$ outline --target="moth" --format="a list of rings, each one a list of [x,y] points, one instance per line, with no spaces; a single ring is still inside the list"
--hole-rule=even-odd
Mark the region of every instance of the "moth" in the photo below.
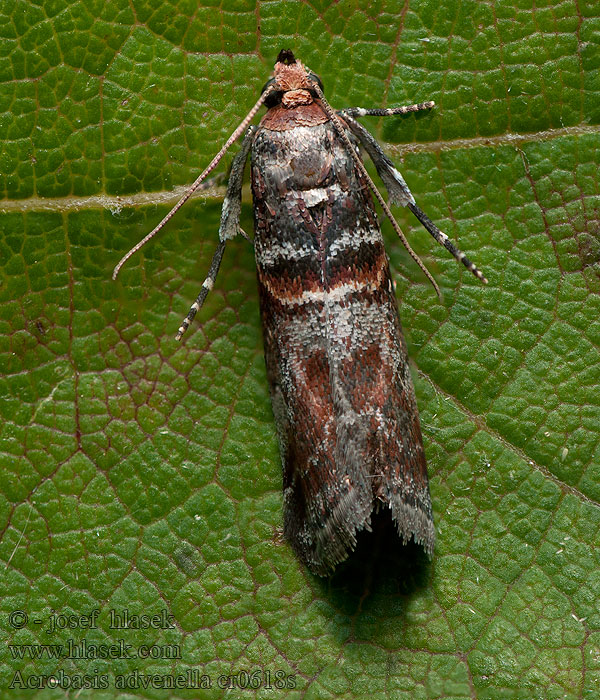
[[[371,193],[375,196],[405,247],[439,293],[438,285],[411,248],[360,158],[360,146],[370,155],[392,202],[408,207],[432,236],[481,281],[488,280],[419,208],[401,174],[357,118],[369,115],[388,116],[431,109],[433,101],[389,109],[350,108],[335,112],[324,97],[321,79],[295,58],[291,50],[282,50],[258,101],[188,191],[156,227],[124,256],[114,270],[113,280],[125,262],[163,227],[221,160],[230,145],[243,134],[241,149],[233,160],[221,216],[218,245],[199,294],[175,336],[180,340],[214,284],[227,241],[240,233],[242,182],[245,165],[250,153],[255,230],[254,243],[266,366],[282,459],[284,533],[299,558],[316,575],[327,576],[355,548],[357,533],[370,527],[372,512],[388,507],[402,541],[415,540],[430,556],[434,550],[435,534],[427,472],[416,400],[387,257]],[[268,110],[257,127],[249,124],[263,104]]]

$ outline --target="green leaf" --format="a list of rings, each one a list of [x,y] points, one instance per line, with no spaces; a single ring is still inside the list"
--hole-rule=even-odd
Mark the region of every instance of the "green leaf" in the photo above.
[[[73,696],[359,698],[518,700],[595,698],[600,680],[600,382],[599,11],[595,3],[364,2],[209,2],[142,0],[8,0],[0,9],[0,183],[2,215],[0,245],[0,439],[1,696],[59,697],[48,676]],[[186,206],[112,283],[111,272],[118,259],[156,224],[254,104],[280,49],[289,47],[320,76],[333,106],[377,106],[436,100],[435,111],[399,118],[364,120],[398,164],[422,209],[483,269],[491,283],[485,288],[447,256],[402,209],[396,216],[443,290],[443,304],[383,222],[418,394],[438,537],[432,564],[383,528],[361,539],[357,553],[326,582],[309,575],[281,537],[281,476],[263,359],[252,247],[242,239],[229,244],[216,286],[182,344],[173,338],[207,271],[216,241],[223,190]],[[111,627],[110,611],[159,617],[146,629]],[[70,644],[79,652],[57,659],[47,644]],[[91,685],[107,677],[107,689],[77,689],[85,673]],[[241,226],[253,229],[249,198]],[[119,643],[110,659],[96,657]]]

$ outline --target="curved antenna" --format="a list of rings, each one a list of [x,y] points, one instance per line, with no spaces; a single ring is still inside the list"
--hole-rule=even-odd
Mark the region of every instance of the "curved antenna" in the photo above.
[[[229,148],[246,128],[270,94],[275,88],[275,86],[271,86],[264,91],[258,100],[206,168],[194,182],[183,196],[173,207],[153,230],[144,237],[123,256],[113,270],[112,279],[115,280],[124,264],[139,250],[156,235],[198,188],[203,181],[207,176],[218,164]]]

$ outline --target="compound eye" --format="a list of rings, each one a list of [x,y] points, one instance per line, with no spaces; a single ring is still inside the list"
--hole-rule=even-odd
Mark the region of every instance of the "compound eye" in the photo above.
[[[264,103],[267,108],[273,107],[281,103],[283,94],[283,91],[279,90],[275,90],[268,96]],[[271,78],[264,86],[261,91],[261,95],[271,86],[276,84],[276,78]]]
[[[323,92],[324,92],[324,87],[320,77],[311,71],[309,71],[308,76],[309,80],[312,82],[316,83]]]
[[[271,85],[275,84],[275,78],[272,78],[266,82],[261,91],[261,94],[265,92]]]

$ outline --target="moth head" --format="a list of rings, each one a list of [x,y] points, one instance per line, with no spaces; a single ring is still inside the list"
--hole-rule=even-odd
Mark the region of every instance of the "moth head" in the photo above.
[[[323,86],[319,77],[297,60],[291,50],[287,49],[279,52],[272,77],[263,88],[263,93],[273,85],[273,90],[264,102],[268,108],[280,105],[287,109],[306,104],[310,104],[318,97],[314,88],[316,83],[323,91]]]

